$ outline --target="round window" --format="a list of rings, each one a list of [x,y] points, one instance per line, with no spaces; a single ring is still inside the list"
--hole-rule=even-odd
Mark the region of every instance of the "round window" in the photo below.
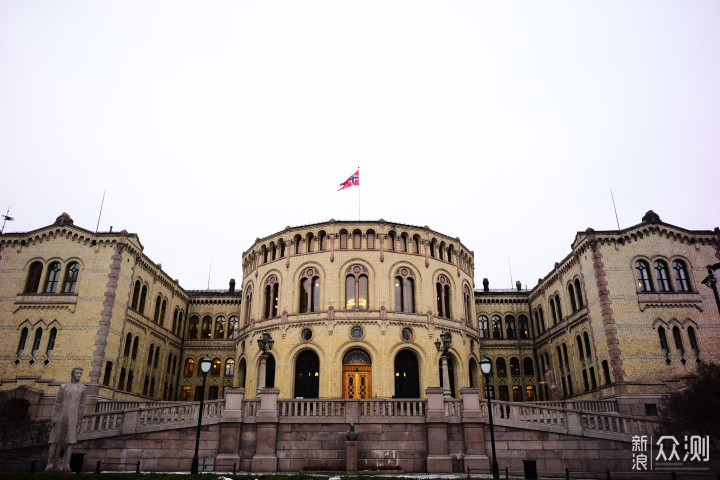
[[[312,336],[312,331],[313,330],[305,328],[301,333],[301,337],[303,341],[307,341],[311,340]]]
[[[409,328],[404,328],[402,331],[402,339],[405,341],[409,341],[413,340],[414,336],[413,331]]]
[[[352,328],[350,333],[352,338],[359,339],[363,337],[363,330],[360,326],[356,326]]]

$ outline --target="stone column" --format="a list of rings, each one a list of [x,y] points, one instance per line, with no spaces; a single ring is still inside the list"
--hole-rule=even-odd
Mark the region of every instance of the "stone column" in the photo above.
[[[264,352],[260,357],[260,365],[258,383],[257,387],[258,391],[266,386],[266,376],[267,360],[267,356]]]
[[[448,359],[447,355],[441,355],[441,365],[442,373],[441,386],[443,390],[445,396],[451,396],[449,378]]]
[[[260,406],[256,418],[256,426],[257,432],[256,449],[255,454],[252,459],[251,468],[252,472],[277,472],[276,438],[277,440],[278,408],[277,403],[279,392],[279,388],[262,388],[257,392],[260,399]]]
[[[244,388],[230,388],[225,391],[225,404],[221,419],[221,426],[218,455],[215,462],[218,465],[224,465],[228,466],[234,463],[239,470],[240,466],[240,439],[242,426],[243,414],[242,408],[245,391]],[[229,471],[229,466],[224,468]]]
[[[428,473],[448,473],[452,472],[452,461],[448,453],[447,424],[444,403],[444,393],[442,388],[426,388],[427,404],[426,422],[427,426],[427,445],[428,449],[427,464],[427,469]]]
[[[463,402],[463,413],[462,418],[465,450],[464,453],[464,468],[486,468],[488,464],[488,458],[485,453],[484,438],[484,431],[480,406],[479,388],[462,388],[460,391]]]
[[[357,474],[357,441],[346,440],[346,473],[351,474]]]

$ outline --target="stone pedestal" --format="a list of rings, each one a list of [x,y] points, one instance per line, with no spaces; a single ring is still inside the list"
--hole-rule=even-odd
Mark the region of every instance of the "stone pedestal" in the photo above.
[[[275,388],[261,388],[258,393],[260,400],[260,408],[257,413],[256,419],[257,423],[257,429],[256,452],[252,459],[251,468],[252,472],[277,472],[277,466],[276,444],[277,434],[277,426],[278,420],[277,401],[279,393],[279,389]]]
[[[483,420],[480,405],[479,388],[462,388],[460,391],[463,402],[463,414],[462,418],[465,450],[463,459],[464,463],[463,468],[486,468],[488,464],[488,458],[485,452]]]
[[[444,393],[443,388],[427,388],[426,392],[428,403],[426,419],[427,423],[427,435],[428,455],[426,461],[427,469],[428,473],[445,473],[452,472],[452,461],[448,453],[447,424],[444,407]]]
[[[242,427],[242,406],[245,392],[243,388],[230,388],[225,391],[225,405],[221,419],[219,450],[215,462],[216,465],[223,465],[222,470],[231,470],[232,465],[236,464],[236,469],[240,469],[240,439]]]
[[[351,474],[357,474],[357,441],[346,441],[346,473]]]

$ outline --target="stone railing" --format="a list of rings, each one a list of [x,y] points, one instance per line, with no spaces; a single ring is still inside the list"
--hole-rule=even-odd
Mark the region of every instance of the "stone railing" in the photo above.
[[[243,412],[243,416],[248,417],[254,417],[256,416],[260,406],[260,399],[251,399],[249,400],[243,400],[242,403]]]
[[[618,412],[617,400],[593,400],[581,401],[559,400],[557,401],[552,401],[532,402],[533,405],[564,408],[576,410],[596,412]]]
[[[444,399],[445,413],[446,417],[461,417],[463,412],[463,404],[462,400],[448,399]]]
[[[501,401],[496,400],[492,402],[493,419],[496,423],[507,425],[516,424],[521,425],[530,423],[545,426],[559,427],[562,428],[566,427],[564,414],[566,409],[560,407]],[[487,418],[487,405],[484,401],[481,405],[484,418]]]
[[[652,435],[656,433],[660,424],[660,420],[651,420],[642,418],[616,414],[586,413],[580,413],[581,419],[581,424],[584,432],[591,432],[597,434],[609,434],[613,439],[619,435],[623,436],[642,435]]]
[[[371,399],[369,400],[360,402],[360,417],[392,417],[396,416],[413,417],[424,417],[426,401],[417,399]]]
[[[338,400],[307,400],[298,399],[294,400],[286,400],[278,401],[278,413],[280,417],[336,417],[345,415],[345,402]]]
[[[126,410],[164,405],[177,404],[187,404],[187,402],[134,402],[112,401],[99,401],[96,405],[95,412],[99,413],[121,411]]]
[[[199,409],[199,402],[183,402],[170,405],[162,405],[150,407],[143,407],[119,411],[88,414],[83,417],[79,439],[85,439],[97,438],[116,435],[191,427],[197,424]],[[225,400],[213,400],[205,403],[203,409],[203,424],[219,423],[225,404]]]

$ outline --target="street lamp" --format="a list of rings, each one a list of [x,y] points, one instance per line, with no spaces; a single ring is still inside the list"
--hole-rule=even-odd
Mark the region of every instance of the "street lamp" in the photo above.
[[[441,352],[441,386],[444,391],[444,395],[448,395],[450,386],[447,381],[449,376],[447,355],[452,341],[450,333],[445,332],[445,333],[440,334],[440,339],[436,339],[434,343],[438,352]]]
[[[261,336],[257,339],[257,343],[258,347],[261,351],[260,360],[260,382],[258,387],[267,387],[267,361],[268,355],[266,352],[272,349],[274,342],[271,336],[268,332],[263,332]]]
[[[257,344],[259,348],[263,353],[263,354],[272,349],[274,342],[271,336],[268,332],[263,332],[262,336],[257,340]]]
[[[480,362],[481,371],[484,375],[485,379],[486,394],[488,401],[488,412],[491,436],[492,458],[492,471],[493,479],[499,479],[499,467],[497,462],[496,453],[493,422],[491,401],[489,393],[489,375],[491,371],[492,364],[491,360],[485,357]]]
[[[194,455],[192,461],[191,474],[198,474],[199,459],[198,457],[200,434],[201,430],[204,401],[206,379],[207,375],[211,368],[212,364],[212,360],[207,355],[202,359],[200,360],[199,365],[203,376],[202,389],[202,393],[200,402],[198,420]]]
[[[701,283],[707,286],[713,290],[714,295],[719,314],[720,314],[720,297],[718,293],[717,286],[717,279],[715,275],[715,271],[720,269],[720,262],[710,265],[705,266],[707,267],[708,275]]]

